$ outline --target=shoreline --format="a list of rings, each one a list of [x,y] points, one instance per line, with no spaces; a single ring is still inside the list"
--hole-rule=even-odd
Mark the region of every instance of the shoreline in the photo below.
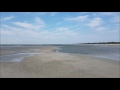
[[[120,62],[118,61],[116,61],[105,59],[95,57],[84,55],[75,54],[58,52],[54,52],[54,50],[59,48],[60,47],[50,46],[47,46],[40,48],[40,50],[34,52],[38,52],[43,53],[45,54],[41,54],[28,57],[24,58],[25,59],[20,62],[0,62],[0,78],[120,78],[119,70],[120,64]]]
[[[76,45],[120,45],[120,44],[73,44]]]

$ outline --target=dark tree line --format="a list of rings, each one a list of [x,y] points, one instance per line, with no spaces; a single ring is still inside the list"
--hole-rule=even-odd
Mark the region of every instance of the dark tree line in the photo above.
[[[84,44],[120,44],[120,42],[95,42],[93,43],[81,43]]]

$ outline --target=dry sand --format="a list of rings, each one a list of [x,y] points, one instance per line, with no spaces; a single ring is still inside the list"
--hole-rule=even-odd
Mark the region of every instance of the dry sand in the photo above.
[[[54,48],[55,49],[59,47],[51,46],[43,46],[39,51],[37,50],[33,52],[40,52],[44,54],[34,55],[36,56],[27,57],[23,60],[20,62],[0,62],[0,78],[120,78],[120,62],[118,61],[111,60],[94,57],[85,55],[73,54],[57,52],[53,52]],[[5,53],[4,51],[3,55],[7,53],[7,51]]]

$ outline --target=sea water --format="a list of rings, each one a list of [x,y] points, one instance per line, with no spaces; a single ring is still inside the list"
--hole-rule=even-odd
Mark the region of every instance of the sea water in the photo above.
[[[72,53],[78,54],[89,55],[97,57],[109,59],[113,60],[117,60],[120,61],[120,45],[71,45],[67,46],[62,46],[60,50],[58,50],[59,52]]]

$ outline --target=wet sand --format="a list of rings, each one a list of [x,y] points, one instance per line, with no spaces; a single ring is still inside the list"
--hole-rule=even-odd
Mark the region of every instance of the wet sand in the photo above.
[[[42,53],[44,54],[41,54],[24,58],[25,59],[20,62],[0,62],[0,78],[120,78],[120,62],[118,61],[111,60],[94,57],[88,55],[84,55],[68,53],[56,52],[52,52],[56,49],[58,49],[58,47],[54,46],[44,46],[39,49],[41,50],[35,50],[32,52]],[[9,50],[7,51],[1,51],[2,55],[4,55],[10,53]]]

